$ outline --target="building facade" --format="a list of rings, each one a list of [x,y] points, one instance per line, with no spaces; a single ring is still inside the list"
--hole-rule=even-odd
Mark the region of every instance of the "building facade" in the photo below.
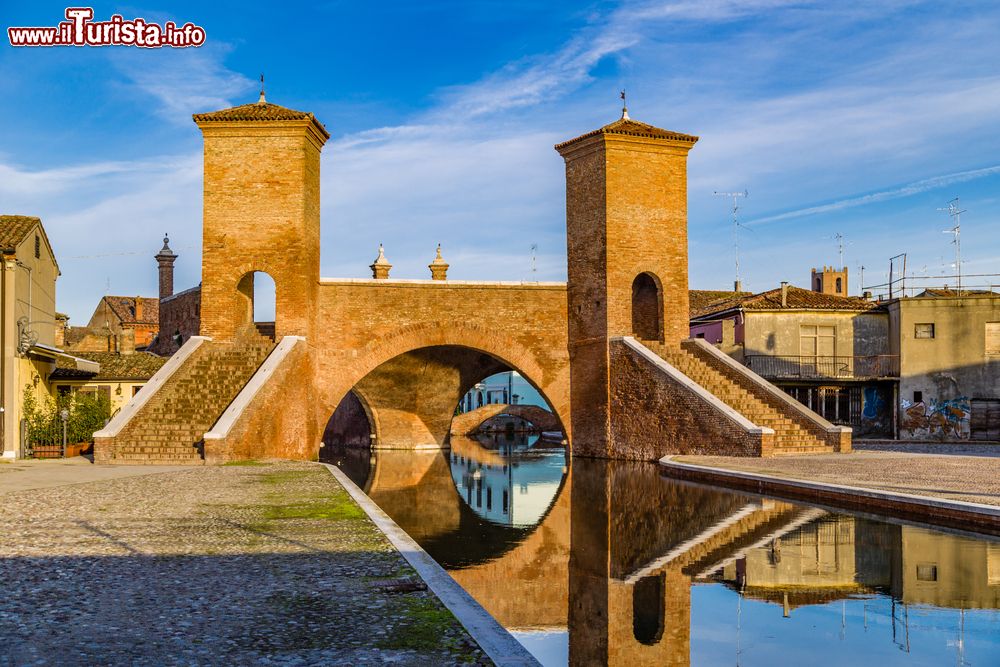
[[[951,291],[925,291],[921,296],[892,300],[886,304],[890,327],[890,352],[900,358],[899,410],[899,434],[902,439],[1000,441],[1000,293],[958,293]]]
[[[137,352],[130,354],[123,354],[112,352],[80,352],[75,356],[93,362],[98,368],[80,369],[69,359],[58,359],[55,368],[48,377],[48,383],[53,397],[74,393],[97,393],[106,396],[110,405],[111,415],[122,408],[149,380],[163,365],[168,359],[146,352]]]
[[[889,314],[879,304],[859,298],[833,295],[783,284],[780,288],[752,295],[743,295],[708,303],[692,314],[691,336],[705,339],[779,387],[833,423],[851,426],[856,435],[893,436],[899,358],[891,352],[889,341]]]
[[[40,219],[34,216],[0,215],[0,252],[2,256],[0,267],[0,346],[2,350],[0,374],[0,430],[2,458],[18,458],[22,453],[21,424],[25,392],[32,392],[38,400],[48,396],[47,378],[59,359],[77,368],[97,371],[97,364],[68,355],[56,346],[57,316],[55,309],[56,280],[59,275],[59,267]]]

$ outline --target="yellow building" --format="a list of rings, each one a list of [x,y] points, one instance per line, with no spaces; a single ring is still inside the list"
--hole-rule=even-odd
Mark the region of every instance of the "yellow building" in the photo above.
[[[113,352],[76,352],[77,357],[93,362],[99,368],[82,370],[71,359],[63,358],[58,361],[56,367],[49,376],[48,382],[54,397],[76,392],[103,394],[109,399],[111,414],[115,413],[129,401],[169,359],[145,352],[138,352],[130,354],[121,354]]]
[[[35,392],[39,399],[47,397],[49,391],[46,381],[58,358],[83,370],[98,371],[97,364],[68,355],[56,346],[55,286],[59,268],[40,219],[34,216],[0,215],[0,252],[2,256],[0,275],[0,363],[2,367],[0,387],[0,430],[2,458],[16,458],[21,455],[21,433],[22,403],[25,389]]]

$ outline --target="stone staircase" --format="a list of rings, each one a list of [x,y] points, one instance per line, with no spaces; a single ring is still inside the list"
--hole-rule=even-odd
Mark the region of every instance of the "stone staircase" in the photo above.
[[[218,343],[207,341],[168,379],[109,443],[95,452],[96,463],[196,465],[203,465],[202,437],[211,428],[268,355],[273,348],[273,342],[260,336],[250,336],[238,343]]]
[[[725,365],[692,341],[685,341],[678,345],[668,345],[655,341],[640,340],[640,342],[682,373],[757,426],[769,427],[775,431],[773,455],[790,455],[808,453],[824,453],[838,451],[836,447],[828,442],[828,434],[821,425],[776,398],[761,385]]]

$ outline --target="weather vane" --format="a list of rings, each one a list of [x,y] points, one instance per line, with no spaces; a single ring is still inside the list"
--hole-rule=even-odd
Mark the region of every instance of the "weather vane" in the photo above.
[[[627,106],[626,103],[626,92],[623,88],[620,93],[620,97],[622,101],[623,105],[622,110],[622,119],[629,119]]]
[[[258,102],[261,105],[266,103],[265,95],[264,80],[264,76],[262,72],[260,75],[260,84],[261,82],[260,90],[260,94]]]

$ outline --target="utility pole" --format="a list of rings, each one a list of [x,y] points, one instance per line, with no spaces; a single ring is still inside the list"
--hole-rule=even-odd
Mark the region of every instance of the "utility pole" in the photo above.
[[[961,295],[962,285],[961,252],[960,239],[961,226],[960,223],[960,217],[966,210],[961,209],[959,203],[959,198],[957,197],[949,202],[947,208],[940,208],[936,210],[947,212],[955,223],[954,227],[941,233],[953,234],[953,243],[956,247],[956,263],[957,285],[957,293]]]
[[[718,196],[731,197],[733,201],[732,211],[733,234],[735,269],[734,291],[742,291],[740,271],[739,238],[739,229],[741,226],[738,221],[738,212],[739,208],[738,201],[739,197],[748,198],[748,189],[741,192],[714,192],[713,195]]]

